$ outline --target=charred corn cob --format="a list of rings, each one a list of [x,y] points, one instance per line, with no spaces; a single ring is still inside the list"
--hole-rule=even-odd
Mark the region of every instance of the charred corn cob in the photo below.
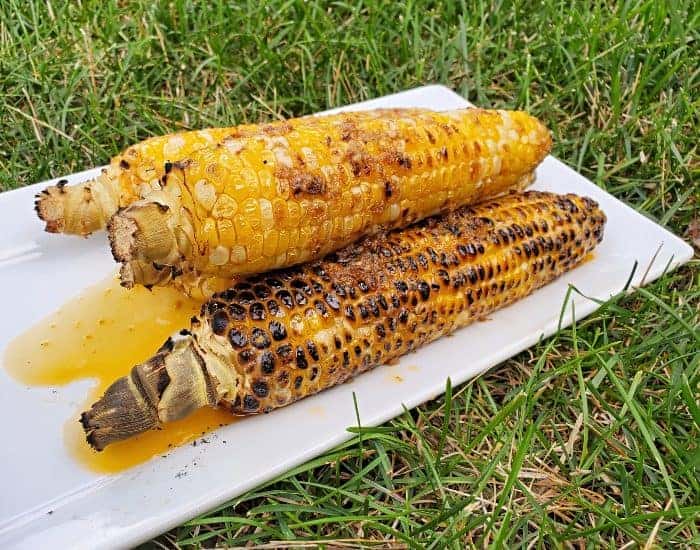
[[[152,359],[133,368],[129,376],[117,380],[81,419],[90,444],[97,449],[184,416],[200,406],[224,407],[237,416],[270,411],[339,383],[374,366],[388,362],[532,292],[578,264],[602,240],[605,217],[594,201],[572,195],[560,196],[540,191],[507,196],[423,221],[407,229],[369,238],[316,262],[250,278],[213,297],[192,320],[191,327],[170,338]]]
[[[152,191],[160,188],[167,163],[186,157],[203,147],[215,145],[232,132],[232,127],[179,133],[151,138],[130,147],[113,159],[97,178],[74,186],[67,186],[65,180],[37,194],[35,206],[38,215],[46,224],[46,231],[53,233],[62,233],[86,235],[105,227],[108,220],[118,209],[146,196]]]
[[[219,277],[229,282],[233,276],[266,271],[315,259],[377,230],[403,227],[422,218],[521,187],[531,181],[533,171],[550,149],[551,141],[547,129],[527,113],[470,109],[438,113],[417,109],[360,112],[290,120],[286,123],[235,133],[217,147],[202,149],[172,165],[165,179],[165,187],[114,215],[108,227],[114,258],[122,264],[121,276],[124,286],[163,284],[185,273],[184,281]]]

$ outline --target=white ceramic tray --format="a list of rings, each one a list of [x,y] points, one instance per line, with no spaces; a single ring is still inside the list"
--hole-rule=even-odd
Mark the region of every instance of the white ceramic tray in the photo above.
[[[90,385],[85,381],[56,389],[23,387],[0,370],[0,420],[4,442],[0,446],[0,547],[39,548],[43,547],[88,548],[133,546],[260,484],[350,438],[347,428],[356,424],[352,393],[356,393],[362,425],[377,425],[401,413],[403,406],[413,407],[442,393],[448,376],[455,385],[465,381],[534,344],[556,330],[569,283],[588,296],[604,299],[624,288],[636,260],[639,265],[631,284],[648,282],[692,257],[692,249],[678,238],[619,201],[551,156],[537,170],[536,189],[585,194],[597,200],[609,218],[604,239],[593,259],[528,298],[415,353],[396,366],[378,368],[346,384],[267,415],[253,417],[220,429],[207,446],[185,446],[116,476],[97,475],[84,470],[69,457],[62,441],[63,424],[75,414]],[[45,182],[0,195],[0,358],[9,341],[88,286],[104,279],[115,268],[102,234],[86,240],[47,235],[33,213],[33,194],[52,182]],[[463,98],[442,86],[428,86],[346,107],[350,109],[409,106],[443,110],[468,106]],[[579,319],[597,309],[595,302],[575,296],[575,312]],[[97,169],[66,177],[72,184],[96,175]],[[187,466],[188,476],[175,478],[177,473]],[[401,384],[391,379],[400,374]],[[562,317],[568,325],[572,315]]]

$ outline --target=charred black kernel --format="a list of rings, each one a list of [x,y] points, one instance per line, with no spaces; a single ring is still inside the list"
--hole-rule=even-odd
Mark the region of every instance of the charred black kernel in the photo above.
[[[246,309],[241,306],[237,304],[231,304],[228,308],[229,313],[232,319],[236,321],[243,321],[246,317]]]
[[[319,264],[314,264],[312,267],[313,272],[318,276],[322,278],[328,277],[325,271],[321,265]]]
[[[444,269],[440,269],[437,273],[438,276],[445,285],[449,285],[450,281],[450,277],[448,272]]]
[[[546,220],[542,220],[540,226],[540,230],[543,232],[547,232],[549,228],[547,223]]]
[[[400,307],[400,303],[399,299],[397,295],[392,295],[391,297],[391,301],[392,305],[394,308],[398,308]]]
[[[226,301],[230,301],[234,299],[237,292],[233,289],[228,289],[217,295],[221,298]]]
[[[360,314],[360,315],[362,319],[367,319],[369,315],[369,311],[368,310],[364,303],[360,303],[358,307]]]
[[[336,295],[335,294],[327,293],[325,296],[325,300],[329,307],[330,306],[333,310],[337,310],[336,311],[340,309],[340,304]]]
[[[533,234],[534,233],[532,227],[528,225],[525,225],[525,234],[529,237],[531,237]]]
[[[290,293],[286,290],[282,290],[276,293],[276,298],[281,301],[284,306],[290,309],[294,307],[294,302],[292,297]]]
[[[282,386],[286,386],[289,382],[290,376],[288,371],[287,370],[283,370],[277,377],[277,379],[278,383]]]
[[[286,327],[281,323],[277,321],[273,321],[269,323],[269,329],[273,339],[276,341],[284,340],[287,336]]]
[[[128,170],[130,168],[130,164],[125,159],[121,159],[119,165],[122,169]]]
[[[247,344],[247,338],[245,334],[241,331],[235,328],[232,328],[229,333],[229,340],[233,346],[241,348]]]
[[[308,378],[312,381],[315,380],[318,375],[319,370],[317,367],[313,367],[311,370],[310,377]]]
[[[270,296],[270,291],[268,287],[264,285],[256,285],[253,289],[254,292],[257,297],[261,299],[264,299]]]
[[[265,320],[265,310],[263,304],[259,302],[254,302],[250,307],[250,315],[252,320]]]
[[[526,241],[522,246],[524,252],[527,258],[530,258],[532,254],[532,250],[528,243]]]
[[[427,257],[421,252],[416,257],[419,264],[423,269],[427,269],[429,264],[428,261]]]
[[[394,285],[397,290],[403,294],[405,294],[408,290],[408,285],[403,281],[396,281]]]
[[[297,376],[295,379],[294,384],[295,389],[299,389],[301,386],[303,379],[301,376]]]
[[[219,310],[212,316],[211,323],[212,329],[215,334],[220,336],[224,334],[228,326],[229,321],[228,316],[225,311]]]
[[[323,291],[323,287],[321,283],[315,280],[314,279],[311,283],[314,293],[320,293]]]
[[[482,297],[482,290],[481,288],[477,288],[476,291],[476,300],[480,300]]]
[[[251,288],[251,284],[250,284],[246,282],[238,282],[234,287],[235,289],[239,291],[248,290]]]
[[[470,289],[468,289],[465,294],[467,299],[468,304],[471,305],[474,303],[474,299],[472,294],[472,290]]]
[[[376,317],[379,317],[381,314],[378,306],[376,301],[374,297],[369,297],[366,302],[370,312]]]
[[[384,186],[385,196],[386,198],[390,198],[392,196],[393,192],[392,186],[390,182],[388,180],[384,182]]]
[[[256,398],[251,395],[245,395],[243,402],[244,410],[251,412],[256,411],[259,407],[259,402]]]
[[[432,247],[428,247],[427,250],[429,256],[432,262],[437,263],[438,259],[438,256],[436,252]]]
[[[303,292],[297,289],[294,293],[294,300],[298,306],[304,305],[307,303],[307,299]]]
[[[358,282],[358,286],[361,291],[366,293],[367,292],[369,291],[369,287],[365,281],[361,280]]]
[[[291,283],[292,288],[303,290],[305,293],[310,294],[311,292],[309,285],[303,280],[299,279],[294,279]]]
[[[238,360],[241,365],[245,365],[249,363],[255,356],[255,352],[249,349],[246,349],[238,353]]]
[[[486,275],[483,265],[479,264],[477,267],[477,271],[478,273],[479,279],[483,281],[485,279]]]
[[[359,345],[357,345],[353,348],[356,356],[358,357],[361,355],[362,351]]]
[[[430,287],[428,283],[424,281],[420,281],[418,284],[418,290],[422,299],[425,300],[429,299],[430,293]]]
[[[392,255],[392,251],[387,247],[382,246],[382,247],[379,248],[379,253],[383,256],[387,258],[391,257]]]
[[[518,255],[522,255],[522,249],[518,246],[517,246],[513,248],[513,251]]]
[[[344,367],[348,367],[350,363],[350,358],[349,353],[346,349],[343,353],[343,365]]]
[[[164,164],[164,172],[165,174],[169,174],[172,171],[173,163],[169,161],[166,161]]]
[[[415,295],[411,297],[411,302],[410,302],[412,306],[416,306],[418,304],[418,300],[416,296]]]
[[[336,349],[340,349],[342,347],[342,343],[341,339],[336,336],[334,339],[334,345]]]
[[[345,310],[345,315],[348,320],[353,321],[355,320],[355,316],[354,311],[351,305],[346,305]]]
[[[513,228],[512,227],[508,227],[507,229],[507,233],[511,241],[515,241],[516,237],[516,234]]]
[[[346,295],[345,287],[342,285],[335,283],[334,283],[332,287],[334,291],[337,295],[341,297],[345,297]]]
[[[410,269],[415,272],[418,271],[418,266],[415,260],[412,256],[407,257],[407,262]]]
[[[382,324],[378,324],[375,326],[375,330],[380,339],[385,337],[386,335],[386,331],[383,325]]]
[[[314,342],[310,341],[307,341],[307,349],[309,354],[315,362],[319,360],[319,356],[317,348]]]
[[[237,301],[242,304],[247,305],[251,303],[255,300],[255,297],[253,293],[249,291],[244,291],[239,293],[237,297]]]
[[[387,323],[388,321],[388,326],[391,331],[393,331],[396,329],[397,323],[396,319],[393,317],[389,317]]]
[[[400,323],[405,324],[408,320],[408,311],[404,309],[402,309],[400,313],[398,318]]]
[[[265,283],[270,287],[274,289],[279,289],[283,287],[284,286],[282,282],[278,279],[274,278],[265,278]]]
[[[284,361],[290,359],[292,354],[292,346],[288,344],[285,344],[278,347],[276,351],[277,355]]]
[[[328,316],[328,311],[325,305],[322,301],[318,300],[314,301],[314,303],[315,308],[323,318]]]
[[[252,385],[253,392],[259,397],[266,397],[269,393],[269,389],[267,383],[263,380],[255,380]]]
[[[568,242],[569,238],[566,232],[564,230],[561,235],[562,242],[566,244]]]
[[[267,303],[267,307],[270,314],[270,315],[275,316],[279,313],[279,307],[276,301],[274,300],[269,300]]]
[[[476,249],[478,254],[483,254],[485,251],[484,246],[480,243],[476,245]]]
[[[354,298],[356,297],[356,292],[355,288],[351,286],[351,287],[348,288],[349,297]]]
[[[474,269],[474,268],[470,266],[467,270],[466,275],[469,280],[472,284],[474,284],[478,281],[478,277],[477,273]]]
[[[381,307],[386,311],[389,307],[387,302],[384,296],[380,294],[378,298],[378,302]]]
[[[494,272],[493,267],[490,263],[488,266],[487,274],[486,274],[488,279],[490,279],[494,276]]]
[[[308,362],[305,356],[303,348],[299,346],[296,350],[296,364],[298,368],[303,369],[307,368],[308,366]]]
[[[260,364],[262,373],[268,375],[273,373],[275,368],[275,358],[273,354],[269,351],[264,351],[260,357]]]
[[[251,335],[251,341],[252,345],[259,349],[264,349],[270,346],[270,339],[266,332],[259,328],[253,328]]]
[[[502,228],[498,230],[498,233],[502,240],[503,244],[508,244],[509,242],[509,232]]]

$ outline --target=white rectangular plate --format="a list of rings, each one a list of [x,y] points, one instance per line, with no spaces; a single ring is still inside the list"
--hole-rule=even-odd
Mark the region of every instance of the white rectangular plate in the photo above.
[[[636,261],[638,265],[632,285],[650,281],[693,257],[691,248],[678,238],[619,201],[551,156],[538,168],[535,188],[557,192],[573,192],[595,198],[609,218],[604,238],[593,259],[533,295],[492,315],[489,320],[470,326],[407,357],[397,366],[377,368],[353,381],[267,415],[253,417],[220,429],[209,445],[184,447],[118,475],[97,475],[84,470],[69,457],[62,442],[63,425],[76,411],[90,385],[88,381],[54,389],[23,387],[0,370],[0,412],[3,440],[0,450],[0,547],[37,548],[50,546],[75,548],[126,547],[142,542],[260,484],[350,438],[346,428],[356,425],[352,393],[356,393],[362,425],[377,425],[443,392],[448,377],[458,385],[536,343],[541,337],[555,333],[569,283],[588,296],[604,299],[622,290]],[[103,235],[82,239],[47,235],[33,212],[33,195],[53,182],[46,182],[0,195],[0,303],[0,355],[10,341],[86,287],[102,280],[115,268]],[[353,110],[386,107],[420,107],[442,110],[466,107],[468,102],[443,86],[428,86],[346,107]],[[597,309],[594,302],[578,296],[573,299],[577,318],[582,318]],[[97,175],[99,168],[66,177],[72,184]],[[187,466],[188,476],[175,478]],[[404,379],[400,384],[391,379],[395,374]],[[570,313],[563,317],[570,324]]]

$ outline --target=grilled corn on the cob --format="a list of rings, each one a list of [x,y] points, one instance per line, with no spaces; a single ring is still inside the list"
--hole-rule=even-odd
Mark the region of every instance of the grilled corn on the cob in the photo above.
[[[299,119],[234,133],[217,147],[201,149],[171,166],[163,188],[114,215],[108,227],[114,256],[121,263],[124,286],[163,284],[185,273],[184,281],[215,276],[229,281],[233,276],[260,272],[313,260],[375,231],[405,226],[419,219],[524,186],[532,180],[532,173],[550,149],[551,139],[545,127],[527,113],[470,109],[441,112],[413,109],[360,112]]]
[[[192,321],[191,327],[170,338],[153,358],[133,368],[129,376],[117,380],[81,419],[89,442],[97,449],[184,416],[200,406],[224,407],[237,415],[267,412],[339,383],[374,366],[388,362],[532,292],[578,264],[601,241],[606,218],[593,200],[570,195],[529,192],[507,196],[430,219],[403,230],[368,238],[318,262],[250,278],[213,297]]]
[[[180,133],[151,138],[130,147],[113,159],[97,178],[77,185],[67,186],[65,181],[45,189],[37,195],[35,206],[38,215],[45,222],[47,232],[86,235],[105,227],[108,220],[118,209],[146,196],[152,191],[160,187],[166,164],[188,156],[201,148],[214,145],[232,132],[232,128],[213,129]]]

